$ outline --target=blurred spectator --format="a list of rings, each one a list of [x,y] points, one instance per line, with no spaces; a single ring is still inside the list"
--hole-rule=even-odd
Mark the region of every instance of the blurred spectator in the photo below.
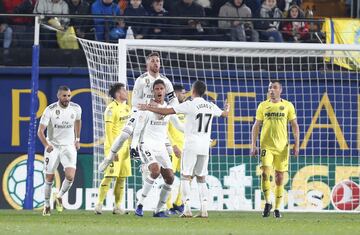
[[[287,12],[289,10],[290,6],[295,4],[296,5],[300,6],[302,4],[302,0],[278,0],[277,3],[277,7],[283,12]]]
[[[203,7],[196,3],[192,0],[179,0],[179,1],[174,7],[173,12],[169,12],[172,16],[187,17],[203,17],[205,16],[205,12]],[[175,33],[177,35],[181,35],[180,38],[189,39],[195,39],[196,35],[203,35],[204,31],[203,26],[201,21],[189,19],[190,20],[181,20],[173,22],[178,25],[177,29]],[[200,39],[198,36],[196,39]],[[200,37],[203,38],[203,36]]]
[[[170,15],[170,12],[174,12],[173,11],[175,7],[175,6],[179,0],[164,0],[164,9],[166,9],[169,13]]]
[[[100,18],[94,18],[95,30],[95,39],[99,41],[104,41],[109,42],[112,40],[116,40],[115,36],[116,34],[119,38],[126,36],[120,34],[123,30],[123,22],[120,20],[115,20]],[[111,0],[98,0],[91,5],[91,11],[93,15],[107,15],[120,16],[120,9],[118,5]]]
[[[286,21],[282,22],[281,27],[285,41],[294,42],[299,42],[310,39],[309,38],[309,26],[307,22],[296,21]],[[296,5],[292,5],[289,9],[287,14],[287,18],[295,19],[299,18],[303,18],[305,17],[303,12],[300,8],[300,7]]]
[[[151,17],[152,16],[157,16],[160,18],[158,19],[154,19],[150,20],[151,26],[149,33],[150,38],[157,39],[163,39],[168,37],[169,33],[166,28],[167,24],[168,21],[164,19],[161,19],[162,16],[168,16],[168,12],[163,8],[164,2],[164,0],[152,0],[152,8],[150,12]]]
[[[272,42],[283,42],[282,34],[278,31],[280,22],[278,21],[273,21],[265,20],[267,21],[262,21],[258,22],[258,27],[261,31],[260,32],[260,39],[265,40]],[[266,18],[277,19],[282,18],[282,12],[278,9],[276,4],[276,0],[265,0],[262,5],[260,11],[260,17],[262,18]]]
[[[15,13],[32,13],[32,10],[29,12],[19,12],[18,8],[22,5],[24,4],[31,3],[31,8],[33,8],[34,4],[35,4],[36,0],[2,0],[5,13],[10,13],[8,14]],[[33,18],[31,17],[10,17],[10,18],[8,23],[12,25],[14,24],[17,25],[21,25],[32,24],[33,22]]]
[[[260,12],[261,6],[261,4],[262,0],[245,0],[245,4],[250,8],[252,13],[252,17],[258,17]]]
[[[140,0],[130,0],[130,5],[125,9],[124,16],[139,16],[138,18],[134,19],[126,19],[125,23],[126,27],[127,27],[131,26],[134,33],[135,40],[136,39],[142,39],[147,33],[149,27],[147,23],[147,20],[141,19],[141,16],[148,16],[148,13],[142,5],[142,1]]]
[[[251,21],[247,22],[242,22],[238,20],[236,21],[232,21],[219,21],[219,28],[225,29],[230,31],[230,37],[232,41],[255,41],[253,42],[259,41],[259,36],[256,30],[255,31]],[[232,17],[247,18],[251,18],[252,14],[250,8],[245,4],[243,0],[230,0],[226,3],[220,8],[219,17]]]
[[[34,9],[34,13],[47,14],[61,14],[65,15],[69,14],[69,10],[68,5],[64,0],[39,0],[36,4]],[[58,46],[56,38],[56,33],[54,30],[50,30],[46,28],[41,30],[40,38],[43,42],[43,46],[51,48],[57,48]],[[70,19],[66,17],[61,17],[59,18],[55,17],[51,17],[53,18],[47,19],[47,23],[52,27],[58,30],[64,30],[69,23]]]
[[[211,8],[211,4],[210,0],[195,0],[196,4],[197,3],[204,8]]]
[[[68,15],[69,13],[69,8],[67,3],[63,0],[38,0],[36,4],[33,12],[35,13],[46,14],[59,14]],[[61,17],[59,18],[53,18],[48,21],[49,24],[54,27],[58,29],[64,29],[64,28],[70,21],[70,19],[66,17]]]
[[[262,0],[244,0],[246,5],[250,8],[252,13],[252,17],[258,17],[261,6],[261,4]],[[212,17],[213,16],[218,16],[220,8],[227,2],[230,0],[211,0]]]
[[[126,0],[119,0],[118,5],[122,13],[123,12],[124,12],[128,5],[128,1]]]
[[[89,34],[90,34],[90,22],[88,19],[82,18],[71,18],[70,23],[70,25],[75,27],[76,34],[78,37],[85,38],[91,38]],[[67,1],[69,8],[69,14],[74,15],[86,15],[90,14],[90,6],[88,2],[84,0],[67,0]]]
[[[0,36],[3,42],[2,48],[6,49],[10,48],[12,41],[12,36],[13,32],[11,27],[8,24],[8,18],[6,17],[0,17]],[[0,1],[0,14],[6,13],[5,12],[2,1],[1,3]],[[6,53],[8,53],[7,51]]]

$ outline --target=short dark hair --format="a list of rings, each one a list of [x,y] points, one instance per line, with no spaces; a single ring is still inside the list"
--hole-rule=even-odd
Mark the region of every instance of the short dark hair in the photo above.
[[[184,87],[180,84],[174,84],[173,87],[174,91],[182,92],[180,91],[184,90]]]
[[[115,97],[115,93],[122,88],[126,86],[122,83],[117,83],[110,85],[110,87],[108,93],[113,99],[117,98]]]
[[[282,84],[280,80],[278,79],[273,79],[269,81],[272,83],[279,83],[281,87],[282,85]]]
[[[70,91],[70,88],[68,86],[62,85],[63,86],[59,86],[58,91],[58,92],[63,91]]]
[[[155,56],[160,58],[160,54],[157,52],[150,52],[152,53],[148,54],[146,58],[147,60],[151,57]]]
[[[206,90],[206,84],[203,82],[199,80],[198,80],[193,84],[193,88],[197,95],[199,95],[201,97],[205,94]]]
[[[158,79],[154,81],[153,86],[153,90],[155,86],[159,84],[161,84],[165,87],[166,87],[165,82],[163,80],[159,79]]]
[[[164,2],[164,0],[152,0],[152,3],[156,3],[155,2],[157,3],[160,2]]]

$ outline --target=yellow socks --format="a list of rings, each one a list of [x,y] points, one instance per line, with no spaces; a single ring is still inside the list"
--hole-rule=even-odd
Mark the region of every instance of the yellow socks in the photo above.
[[[170,192],[170,196],[169,194],[166,204],[167,209],[171,209],[173,207],[172,202],[172,195]]]
[[[275,187],[275,209],[279,209],[283,198],[284,188],[284,186],[282,185],[278,186],[277,184]]]
[[[116,177],[115,187],[114,187],[115,205],[119,208],[122,201],[124,195],[125,189],[124,191],[125,186],[125,182],[126,178],[122,177],[118,177],[117,179]]]
[[[184,203],[182,201],[182,197],[181,186],[179,186],[179,190],[175,201],[174,203],[176,206],[180,206]]]
[[[112,178],[103,178],[100,185],[99,189],[98,198],[98,204],[101,204],[102,206],[104,199],[105,199],[110,186],[110,184],[112,180]]]
[[[270,173],[268,176],[267,174],[266,181],[262,175],[261,178],[261,187],[264,194],[264,196],[266,203],[270,203],[270,194],[271,190],[270,177]]]

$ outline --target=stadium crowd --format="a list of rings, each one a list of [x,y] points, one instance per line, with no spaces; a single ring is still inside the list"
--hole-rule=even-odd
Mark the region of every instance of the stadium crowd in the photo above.
[[[236,41],[305,42],[310,40],[310,30],[309,23],[302,21],[294,21],[278,20],[282,18],[306,18],[305,12],[300,8],[303,0],[161,0],[48,0],[2,0],[0,4],[0,13],[19,13],[27,14],[32,13],[51,14],[132,16],[133,18],[118,19],[54,17],[45,19],[45,23],[56,29],[63,30],[72,26],[76,35],[84,38],[110,42],[120,38],[151,39],[182,39],[205,40],[227,40]],[[3,48],[18,47],[28,47],[32,45],[33,17],[0,17],[0,32]],[[58,48],[56,32],[48,28],[41,28],[41,40],[45,48]],[[191,17],[218,17],[224,17],[249,18],[249,21],[239,20],[192,20]],[[189,17],[185,20],[162,18],[164,16]],[[272,18],[275,20],[254,20],[250,18]],[[156,16],[156,18],[148,19],[144,16]]]

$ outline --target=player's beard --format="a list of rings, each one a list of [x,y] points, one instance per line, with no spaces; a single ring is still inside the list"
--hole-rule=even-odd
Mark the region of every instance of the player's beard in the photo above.
[[[68,106],[70,101],[60,101],[60,103],[63,107],[67,107]]]
[[[156,74],[159,73],[160,69],[160,67],[158,66],[151,66],[150,69],[151,72]]]

